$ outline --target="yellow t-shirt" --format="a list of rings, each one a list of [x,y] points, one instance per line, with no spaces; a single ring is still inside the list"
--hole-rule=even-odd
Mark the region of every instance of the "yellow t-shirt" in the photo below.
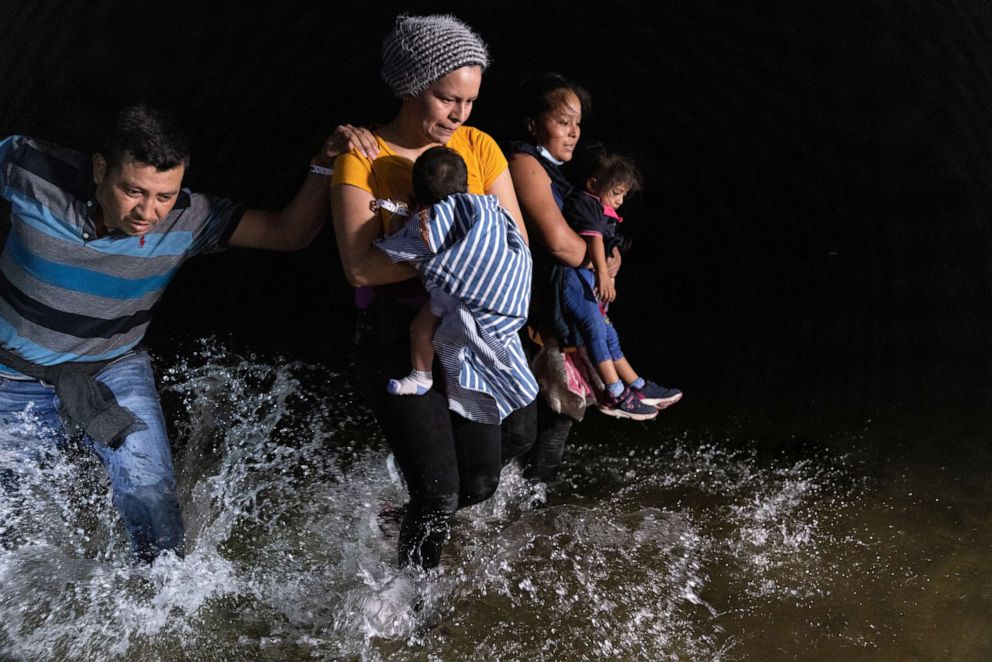
[[[394,154],[380,137],[375,135],[380,154],[374,161],[354,151],[338,156],[335,162],[332,185],[346,184],[358,187],[378,198],[412,203],[412,161]],[[472,127],[460,126],[454,133],[446,146],[459,153],[466,162],[468,173],[468,193],[484,194],[492,184],[508,167],[507,161],[496,142],[486,133]],[[390,234],[398,229],[393,216],[387,212],[382,212],[385,233]]]

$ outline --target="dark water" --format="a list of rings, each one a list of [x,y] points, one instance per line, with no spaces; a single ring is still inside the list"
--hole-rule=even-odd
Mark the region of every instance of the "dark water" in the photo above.
[[[636,247],[625,261],[612,314],[635,368],[687,392],[685,401],[648,426],[590,417],[576,432],[562,486],[528,484],[510,467],[496,499],[462,513],[439,576],[399,575],[393,566],[393,533],[378,511],[403,497],[364,409],[353,401],[347,375],[352,312],[329,230],[305,251],[284,256],[237,250],[186,265],[160,306],[147,341],[157,356],[191,539],[189,557],[138,570],[127,565],[126,543],[96,461],[69,453],[24,476],[32,509],[0,503],[0,526],[23,531],[24,543],[0,553],[0,657],[21,660],[475,660],[984,660],[992,658],[989,413],[992,402],[992,233],[989,213],[992,150],[992,16],[984,2],[733,3],[711,2],[615,2],[591,13],[559,1],[471,7],[291,2],[256,8],[223,1],[181,11],[170,3],[42,2],[0,4],[0,134],[26,133],[90,151],[102,119],[135,96],[168,107],[187,125],[195,149],[189,185],[274,209],[290,198],[313,151],[334,124],[387,120],[394,106],[378,81],[378,43],[396,12],[454,11],[484,34],[495,58],[471,122],[505,140],[518,124],[511,90],[525,73],[555,69],[584,81],[597,102],[584,134],[636,149],[648,186],[622,210]],[[0,435],[5,444],[31,436],[28,420]]]

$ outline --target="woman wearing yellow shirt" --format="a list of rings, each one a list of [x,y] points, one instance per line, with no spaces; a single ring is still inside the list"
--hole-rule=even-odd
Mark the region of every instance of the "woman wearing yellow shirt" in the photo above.
[[[413,267],[394,263],[372,245],[375,239],[397,230],[403,220],[373,202],[384,199],[412,204],[412,165],[419,155],[433,146],[444,145],[460,153],[469,170],[469,193],[495,195],[516,221],[522,234],[527,238],[506,161],[495,141],[482,131],[463,125],[472,112],[489,59],[486,45],[467,25],[450,16],[400,16],[383,44],[382,76],[402,105],[396,117],[374,131],[379,154],[373,159],[354,151],[337,158],[331,192],[332,214],[341,262],[349,282],[355,287],[359,312],[356,353],[359,386],[372,407],[408,487],[409,498],[399,536],[399,562],[430,568],[437,566],[453,513],[460,507],[486,500],[496,489],[502,464],[500,427],[472,422],[449,411],[443,390],[436,388],[419,397],[388,396],[385,384],[390,377],[408,372],[410,363],[408,328],[426,295]],[[533,405],[514,413],[503,423],[504,433],[532,440],[535,412]]]

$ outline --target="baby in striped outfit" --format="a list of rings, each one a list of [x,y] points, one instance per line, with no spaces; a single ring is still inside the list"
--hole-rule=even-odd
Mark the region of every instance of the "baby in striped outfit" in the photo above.
[[[436,349],[446,377],[445,383],[450,409],[472,420],[493,424],[536,398],[537,384],[529,368],[517,333],[525,322],[529,302],[532,263],[530,253],[511,216],[499,204],[495,196],[467,194],[468,181],[466,165],[458,153],[442,146],[425,151],[413,166],[413,188],[417,206],[400,232],[376,241],[376,246],[396,261],[410,262],[420,271],[431,299],[420,308],[410,327],[411,371],[406,377],[388,380],[387,391],[394,395],[425,395],[433,385],[432,367]],[[372,205],[403,214],[398,203],[380,199]]]
[[[419,232],[426,243],[427,223],[431,206],[454,193],[465,193],[467,189],[467,170],[461,157],[454,151],[436,147],[418,158],[413,171],[413,185],[417,206],[409,221],[408,234]],[[410,349],[412,369],[406,377],[388,380],[387,391],[394,395],[424,395],[433,385],[432,365],[434,358],[433,337],[440,318],[451,304],[451,297],[438,288],[431,288],[429,301],[423,304],[410,326]],[[396,213],[409,215],[410,211],[391,201],[376,201],[376,204]],[[388,209],[388,205],[397,205],[398,208]],[[418,230],[413,229],[415,223]]]

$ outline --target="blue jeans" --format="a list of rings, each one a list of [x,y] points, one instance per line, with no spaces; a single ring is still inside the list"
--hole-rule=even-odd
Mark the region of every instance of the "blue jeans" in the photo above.
[[[161,551],[172,550],[182,554],[184,534],[169,443],[150,360],[145,351],[135,351],[98,372],[95,378],[110,388],[121,405],[131,411],[141,423],[116,451],[85,436],[82,444],[97,454],[108,472],[113,492],[113,501],[122,516],[131,541],[133,554],[142,561],[152,561]],[[17,461],[27,462],[38,461],[41,449],[33,444],[59,448],[66,446],[67,438],[59,413],[59,400],[52,388],[37,381],[23,381],[0,377],[0,425],[15,425],[21,412],[33,405],[31,414],[49,433],[30,440],[14,435],[4,435],[0,441]]]
[[[563,280],[563,304],[570,322],[579,333],[593,364],[622,359],[623,355],[616,330],[600,310],[598,301],[594,295],[594,275],[591,270],[583,268],[564,269]]]

